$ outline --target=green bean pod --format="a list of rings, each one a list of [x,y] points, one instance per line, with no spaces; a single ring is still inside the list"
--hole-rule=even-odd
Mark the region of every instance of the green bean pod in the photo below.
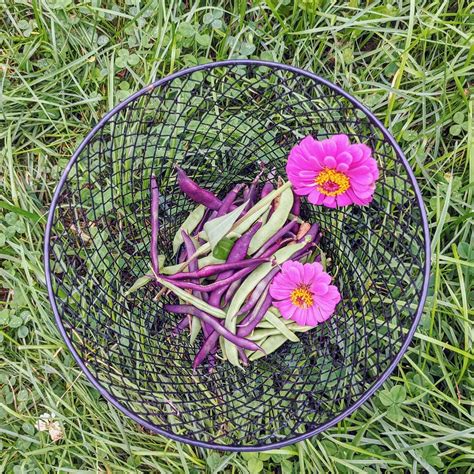
[[[246,351],[250,361],[253,361],[272,353],[282,346],[287,340],[286,336],[278,335],[269,336],[268,338],[259,345],[263,351]]]
[[[284,323],[291,331],[303,333],[315,328],[312,326],[302,326],[297,323],[291,319],[287,320],[282,317],[279,311],[276,307],[272,306],[266,314],[263,321],[265,321],[271,324],[273,320],[272,315],[278,319],[279,321]],[[269,317],[267,320],[267,315]]]
[[[272,313],[273,312],[268,311],[265,317],[274,327],[276,329],[289,340],[293,342],[298,342],[299,338],[292,332],[292,330],[283,323],[283,318],[279,317]]]
[[[190,343],[193,344],[195,341],[201,330],[202,326],[201,321],[196,317],[191,315],[190,339]]]
[[[182,233],[183,229],[189,236],[194,231],[200,222],[203,217],[206,210],[205,206],[201,204],[196,207],[188,216],[178,230],[174,237],[173,242],[173,254],[174,256],[183,242]]]
[[[252,333],[249,337],[248,335],[247,338],[255,342],[258,341],[262,341],[268,337],[271,336],[275,335],[279,335],[281,334],[279,330],[274,328],[275,327],[267,328],[263,328],[257,327]]]
[[[273,191],[266,196],[251,208],[249,210],[244,216],[237,221],[232,230],[234,232],[240,235],[250,228],[257,219],[265,213],[270,206],[273,200],[277,197],[284,192],[289,189],[291,190],[291,182],[287,182],[279,188]]]
[[[274,267],[273,263],[268,262],[260,265],[243,281],[240,287],[235,294],[229,306],[225,319],[225,327],[235,334],[237,321],[236,316],[246,299],[258,284]],[[276,263],[280,265],[292,257],[298,251],[308,243],[302,242],[289,245],[277,251],[274,255]],[[237,348],[231,344],[223,341],[225,347],[224,351],[229,361],[234,365],[239,366],[239,361]]]
[[[287,187],[281,195],[279,204],[275,211],[271,215],[266,224],[261,227],[253,237],[249,247],[249,255],[251,255],[259,249],[277,232],[284,226],[288,219],[294,200],[293,190]]]

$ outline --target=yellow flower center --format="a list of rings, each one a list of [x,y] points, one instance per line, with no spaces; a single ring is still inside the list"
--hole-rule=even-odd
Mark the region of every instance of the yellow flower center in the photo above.
[[[313,306],[313,295],[309,288],[309,285],[301,284],[295,289],[291,292],[290,297],[292,304],[298,307],[306,309]]]
[[[319,192],[328,196],[336,196],[345,192],[350,186],[350,182],[348,177],[343,173],[333,169],[325,168],[316,176],[315,182],[318,187]]]

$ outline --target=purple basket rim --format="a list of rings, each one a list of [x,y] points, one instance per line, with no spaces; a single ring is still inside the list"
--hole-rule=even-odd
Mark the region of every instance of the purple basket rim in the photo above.
[[[369,399],[389,377],[409,347],[421,317],[428,291],[431,262],[431,252],[428,220],[421,192],[413,172],[404,154],[395,139],[377,117],[366,107],[351,95],[335,84],[309,71],[277,62],[247,59],[237,59],[205,63],[177,71],[156,81],[133,94],[106,113],[85,137],[72,156],[62,174],[51,201],[45,232],[44,247],[44,264],[46,283],[49,298],[60,334],[81,369],[92,384],[106,400],[131,419],[151,431],[176,441],[204,448],[221,451],[250,452],[264,451],[281,448],[305,440],[322,432],[335,425],[350,415]],[[310,78],[317,83],[322,84],[344,97],[365,114],[372,124],[380,130],[401,161],[410,179],[421,215],[425,253],[422,291],[413,321],[401,349],[385,371],[380,374],[377,380],[356,402],[328,421],[305,433],[266,445],[259,446],[223,445],[200,441],[159,428],[141,418],[124,406],[100,384],[84,363],[68,337],[57,307],[51,279],[50,257],[50,240],[56,206],[63,186],[72,167],[84,148],[101,128],[115,115],[136,99],[152,91],[157,87],[180,77],[199,71],[225,66],[237,66],[235,65],[262,66],[287,71]]]

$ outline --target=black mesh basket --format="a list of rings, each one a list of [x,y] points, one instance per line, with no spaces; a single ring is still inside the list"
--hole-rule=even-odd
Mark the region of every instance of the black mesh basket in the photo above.
[[[80,145],[63,174],[52,203],[45,239],[45,268],[50,299],[62,336],[83,371],[104,397],[131,418],[152,431],[199,446],[230,450],[253,450],[274,448],[307,438],[337,423],[361,405],[387,378],[404,353],[413,336],[427,292],[429,265],[429,239],[425,212],[417,183],[398,145],[374,115],[343,90],[309,72],[274,63],[240,60],[202,65],[173,74],[136,93],[105,116]],[[191,364],[201,342],[191,345],[187,333],[173,339],[168,336],[181,316],[164,313],[163,304],[171,301],[171,296],[154,301],[156,290],[151,284],[130,295],[123,295],[135,280],[149,270],[150,214],[149,180],[152,172],[157,175],[161,192],[159,251],[170,259],[172,237],[193,206],[178,190],[173,164],[179,163],[193,179],[222,197],[237,182],[251,182],[262,161],[285,177],[284,167],[290,148],[308,134],[320,140],[339,132],[371,146],[381,172],[372,204],[333,209],[302,203],[302,217],[320,223],[323,230],[321,246],[328,259],[328,265],[343,296],[335,316],[302,336],[300,343],[289,343],[243,370],[221,361],[210,374],[205,364],[194,373]]]

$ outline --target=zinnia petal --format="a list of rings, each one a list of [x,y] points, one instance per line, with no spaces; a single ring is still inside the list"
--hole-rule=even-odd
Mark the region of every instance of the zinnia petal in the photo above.
[[[291,318],[292,319],[300,325],[305,327],[306,323],[308,310],[306,309],[298,308],[295,306],[296,311],[293,314]]]
[[[335,141],[331,138],[322,141],[323,146],[325,151],[327,155],[331,155],[333,156],[337,154],[337,145]]]
[[[273,302],[273,306],[274,306],[279,310],[281,314],[284,319],[292,319],[292,317],[298,308],[292,304],[289,300],[284,300],[282,301],[277,301]]]
[[[326,196],[323,202],[324,205],[331,208],[335,208],[336,207],[336,203],[335,196]]]
[[[339,153],[347,148],[350,144],[349,137],[345,134],[337,134],[332,137],[333,140],[336,144],[337,148],[337,152]]]
[[[287,289],[277,285],[271,285],[269,291],[273,299],[280,300],[291,298],[290,297],[292,290],[293,289]]]
[[[317,282],[311,286],[312,291],[318,296],[324,296],[328,291],[329,285],[325,283],[321,282]]]
[[[320,193],[317,189],[313,188],[311,192],[308,197],[309,202],[316,205],[321,205],[324,200],[326,196],[325,195]]]
[[[336,159],[332,156],[329,155],[324,158],[324,165],[328,167],[329,168],[336,168],[337,163]]]
[[[337,206],[342,207],[347,206],[353,203],[353,201],[352,201],[347,193],[343,193],[343,194],[336,196],[336,198]]]

